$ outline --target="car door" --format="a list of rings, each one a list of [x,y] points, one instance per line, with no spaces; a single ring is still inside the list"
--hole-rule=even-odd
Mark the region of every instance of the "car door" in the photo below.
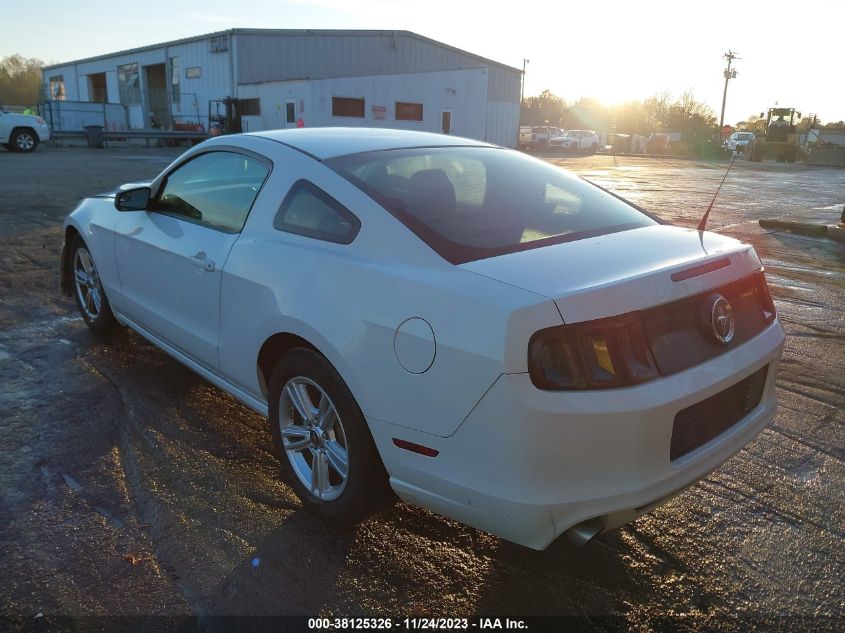
[[[179,165],[164,179],[156,197],[151,200],[147,211],[125,212],[118,222],[115,234],[115,246],[123,309],[130,320],[184,354],[210,368],[219,367],[217,348],[220,331],[220,296],[221,272],[230,251],[238,237],[251,207],[270,171],[270,161],[254,154],[227,149],[204,152]]]

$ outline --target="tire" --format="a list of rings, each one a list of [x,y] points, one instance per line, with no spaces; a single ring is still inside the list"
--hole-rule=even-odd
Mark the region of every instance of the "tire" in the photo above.
[[[395,496],[389,486],[388,477],[363,415],[350,391],[336,370],[322,355],[309,348],[295,348],[280,356],[272,372],[269,383],[269,420],[275,451],[280,462],[283,477],[291,486],[305,508],[329,523],[347,525],[359,522],[394,502]]]
[[[106,337],[114,333],[119,326],[112,312],[91,255],[82,239],[77,235],[72,241],[69,256],[69,269],[74,297],[80,313],[91,331],[100,336]]]
[[[10,140],[10,144],[14,151],[25,153],[29,153],[35,151],[39,143],[39,139],[36,133],[33,130],[26,128],[14,130]]]

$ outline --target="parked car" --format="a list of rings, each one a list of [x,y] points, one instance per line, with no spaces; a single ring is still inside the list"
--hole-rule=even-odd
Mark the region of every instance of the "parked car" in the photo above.
[[[751,132],[732,132],[725,141],[725,148],[729,150],[729,151],[743,153],[747,145],[755,141],[755,134]]]
[[[39,143],[49,140],[50,136],[49,128],[44,119],[38,116],[4,111],[0,111],[0,142],[8,151],[27,152],[35,151]]]
[[[564,133],[562,138],[556,140],[555,144],[565,149],[572,150],[597,152],[599,145],[599,139],[597,134],[591,130],[570,130]]]
[[[524,128],[520,127],[520,148],[529,151],[536,151],[548,149],[553,146],[558,144],[559,139],[563,137],[564,132],[561,128],[550,126],[535,126],[530,129],[530,136]]]
[[[328,521],[357,521],[390,502],[392,495],[532,548],[543,549],[563,533],[579,543],[649,511],[703,477],[751,441],[772,420],[776,406],[774,381],[785,339],[755,249],[725,235],[672,226],[564,170],[516,151],[451,136],[397,130],[311,127],[214,138],[187,151],[152,181],[83,200],[65,219],[60,282],[93,332],[107,334],[123,324],[267,418],[286,479],[306,507]]]

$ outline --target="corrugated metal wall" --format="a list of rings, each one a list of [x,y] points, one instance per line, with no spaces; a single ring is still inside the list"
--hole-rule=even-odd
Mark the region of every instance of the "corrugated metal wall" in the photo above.
[[[314,79],[466,69],[487,66],[490,73],[489,101],[519,101],[520,72],[485,62],[471,55],[400,32],[386,31],[342,34],[329,32],[264,34],[248,33],[237,33],[237,81],[242,84],[301,79]]]
[[[475,108],[475,117],[486,119],[481,131],[473,131],[472,136],[505,145],[515,145],[519,111],[520,72],[406,32],[380,31],[358,32],[321,31],[277,31],[255,32],[236,30],[214,35],[228,42],[228,49],[222,52],[212,52],[209,38],[178,42],[55,67],[44,71],[44,81],[55,75],[64,75],[66,100],[88,100],[88,74],[105,73],[109,103],[120,103],[117,73],[117,66],[137,62],[141,71],[141,91],[146,92],[144,66],[167,63],[171,57],[179,57],[179,99],[171,103],[171,113],[176,121],[198,121],[207,126],[209,100],[236,95],[235,82],[240,86],[292,80],[318,80],[387,75],[408,75],[474,69],[486,73],[486,106],[476,107],[477,100],[458,106]],[[129,123],[133,128],[148,125],[148,100],[145,96],[142,104],[128,105]],[[188,68],[198,69],[198,77],[187,78]],[[427,88],[426,104],[433,98]],[[242,87],[236,91],[246,96]],[[233,58],[236,72],[231,68]]]
[[[141,92],[146,93],[143,67],[156,64],[168,64],[170,57],[179,57],[179,100],[171,102],[171,112],[176,121],[198,121],[207,126],[208,104],[210,100],[234,95],[229,50],[212,54],[208,39],[163,46],[51,68],[43,72],[45,83],[53,76],[60,75],[64,77],[66,100],[88,101],[88,74],[105,73],[108,103],[120,103],[120,98],[117,73],[118,66],[138,62],[141,75]],[[136,128],[145,126],[144,104],[128,105],[130,126]],[[199,68],[199,77],[187,78],[187,68]],[[166,67],[170,82],[169,67]],[[167,87],[172,90],[172,84]]]
[[[488,101],[493,102],[503,102],[519,104],[520,100],[521,80],[521,72],[504,69],[498,66],[489,65],[488,92]]]

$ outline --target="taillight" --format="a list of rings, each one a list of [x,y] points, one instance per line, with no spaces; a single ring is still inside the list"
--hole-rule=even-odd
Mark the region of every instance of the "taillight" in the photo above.
[[[572,390],[623,387],[644,382],[658,377],[658,371],[646,338],[641,319],[635,315],[581,324],[551,328],[537,332],[529,342],[529,371],[533,384],[543,390]]]
[[[763,312],[764,318],[768,321],[774,320],[776,313],[776,309],[774,304],[763,272],[758,273],[758,279],[756,287],[756,292],[758,301]]]

